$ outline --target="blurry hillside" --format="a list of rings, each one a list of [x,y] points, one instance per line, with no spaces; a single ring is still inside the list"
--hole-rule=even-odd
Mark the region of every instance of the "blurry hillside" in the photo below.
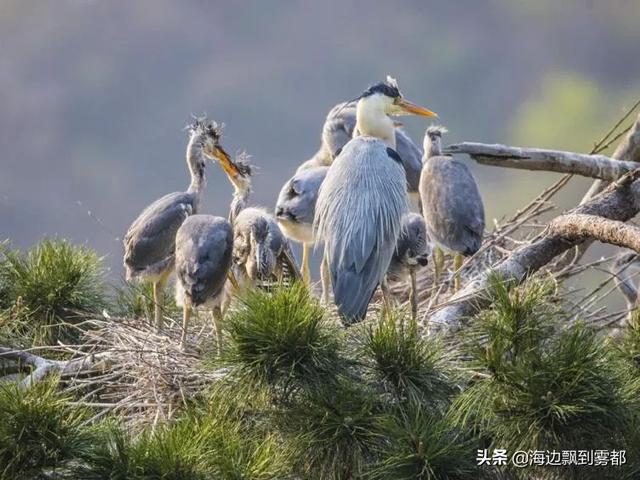
[[[324,115],[334,103],[356,96],[369,84],[393,73],[407,98],[437,111],[451,132],[446,141],[475,140],[587,151],[640,93],[640,63],[636,61],[640,39],[640,3],[627,0],[516,1],[510,0],[467,1],[359,2],[332,0],[320,2],[217,2],[150,0],[128,2],[0,0],[0,238],[10,237],[16,246],[31,246],[44,235],[56,234],[106,253],[115,277],[121,276],[121,235],[144,206],[165,193],[186,188],[187,176],[183,158],[187,134],[181,130],[192,113],[204,113],[227,124],[224,143],[230,152],[246,148],[259,168],[254,199],[272,207],[279,188],[296,166],[315,152]],[[487,205],[488,223],[523,204],[556,176],[474,166]],[[225,215],[231,190],[218,168],[209,168],[206,211]],[[581,197],[589,182],[575,180],[564,200],[569,205]],[[407,117],[404,125],[420,143],[425,121]]]

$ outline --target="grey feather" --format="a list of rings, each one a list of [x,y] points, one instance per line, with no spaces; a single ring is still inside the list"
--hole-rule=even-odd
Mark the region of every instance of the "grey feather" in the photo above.
[[[234,222],[234,263],[244,269],[248,277],[254,281],[261,279],[266,280],[276,278],[284,262],[289,262],[290,248],[289,244],[279,227],[274,217],[262,208],[250,207],[244,209],[239,213]],[[296,267],[295,274],[299,274]]]
[[[387,273],[388,278],[392,280],[399,281],[406,280],[411,269],[416,269],[427,264],[431,249],[424,218],[420,215],[416,213],[407,213],[402,218],[400,235],[397,241],[396,249],[393,254]]]
[[[196,207],[196,197],[195,193],[176,192],[164,196],[148,206],[132,224],[124,237],[125,253],[124,261],[128,279],[139,276],[156,275],[166,268],[172,262],[175,249],[175,236],[180,226],[189,215],[193,214]]]
[[[344,146],[353,137],[356,123],[356,102],[345,102],[337,105],[329,112],[323,127],[322,139],[323,149],[333,154]],[[395,132],[396,150],[401,159],[406,176],[409,192],[418,192],[420,174],[422,166],[422,157],[423,153],[419,146],[415,144],[402,128],[396,127]]]
[[[319,192],[314,225],[317,232],[316,242],[325,244],[325,254],[328,258],[335,300],[338,309],[348,322],[358,321],[365,316],[371,297],[387,270],[400,232],[401,217],[408,210],[406,180],[402,166],[387,156],[386,144],[370,137],[359,137],[353,139],[346,145],[329,170]]]
[[[218,300],[224,292],[224,288],[232,260],[233,232],[231,225],[225,218],[208,215],[193,215],[186,219],[178,231],[176,237],[176,248],[175,263],[178,282],[177,288],[182,289],[183,295],[190,299],[192,305],[196,307],[213,300]]]
[[[279,224],[286,236],[297,241],[309,243],[313,241],[312,228],[318,194],[320,187],[326,176],[329,167],[315,167],[300,171],[287,181],[281,190],[275,208],[275,214]]]
[[[484,206],[476,182],[467,166],[462,162],[447,156],[435,156],[425,160],[420,182],[420,193],[424,217],[426,222],[428,235],[433,242],[445,249],[467,255],[471,255],[478,251],[481,246],[485,223]]]

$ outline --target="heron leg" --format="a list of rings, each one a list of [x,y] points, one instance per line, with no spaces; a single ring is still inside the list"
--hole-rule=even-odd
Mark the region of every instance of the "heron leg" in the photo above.
[[[222,311],[220,307],[217,306],[212,308],[211,312],[213,324],[213,326],[215,333],[217,349],[218,355],[219,355],[221,351],[222,329]]]
[[[156,327],[157,331],[162,331],[164,326],[163,314],[164,300],[164,291],[167,281],[170,272],[168,272],[161,275],[161,276],[157,281],[153,283],[154,311],[154,320]]]
[[[303,243],[302,269],[302,277],[305,284],[308,285],[311,283],[311,277],[309,265],[309,253],[310,247],[307,243]]]
[[[322,290],[321,303],[326,306],[330,305],[329,304],[329,291],[331,287],[330,276],[328,261],[325,254],[323,257],[321,264],[321,278]]]
[[[453,267],[454,271],[454,291],[457,292],[460,288],[461,283],[460,276],[460,271],[459,271],[462,266],[463,262],[463,256],[458,253],[456,253],[454,257],[454,263]]]
[[[190,319],[192,311],[191,303],[188,298],[185,297],[183,304],[183,318],[182,325],[181,340],[180,344],[182,351],[186,350],[187,332]]]
[[[392,309],[392,302],[386,275],[380,283],[380,286],[383,297],[384,309],[387,315],[389,315]]]
[[[433,285],[434,289],[437,289],[444,267],[444,255],[443,251],[439,247],[435,247],[433,251],[434,267],[434,278]]]
[[[410,273],[410,280],[411,286],[409,298],[410,301],[412,318],[415,321],[417,318],[418,309],[417,292],[416,271],[412,268],[409,273]]]

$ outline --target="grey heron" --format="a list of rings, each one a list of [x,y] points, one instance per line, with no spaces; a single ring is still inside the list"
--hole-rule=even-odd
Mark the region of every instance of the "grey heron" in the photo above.
[[[305,169],[317,166],[327,166],[331,164],[335,154],[352,138],[361,134],[356,127],[356,121],[357,101],[339,103],[330,110],[323,126],[321,147],[313,157],[298,168],[298,172]],[[423,153],[420,147],[416,145],[402,128],[400,123],[393,121],[395,138],[395,149],[401,159],[402,165],[405,170],[408,186],[408,190],[412,203],[418,204],[419,198],[419,180],[422,167],[422,159]]]
[[[431,126],[426,131],[424,139],[424,163],[420,180],[420,191],[422,206],[428,234],[434,246],[435,281],[437,282],[443,268],[443,250],[454,252],[454,289],[458,289],[460,285],[459,270],[462,265],[462,256],[470,256],[477,252],[481,246],[485,223],[484,207],[477,184],[468,167],[460,161],[442,154],[441,141],[442,135],[448,130],[439,126]]]
[[[309,269],[309,251],[314,240],[313,233],[313,222],[317,198],[319,189],[330,167],[324,166],[307,168],[299,171],[285,183],[279,194],[275,209],[276,218],[284,234],[290,239],[300,242],[303,246],[302,269],[302,278],[309,285],[311,276]]]
[[[163,327],[162,313],[164,288],[174,265],[175,239],[177,231],[187,217],[198,212],[205,186],[205,156],[214,159],[228,156],[220,145],[220,127],[214,122],[207,122],[197,119],[190,127],[190,137],[186,152],[186,159],[191,178],[187,191],[170,193],[157,200],[147,207],[130,226],[124,238],[124,262],[127,280],[138,279],[145,279],[152,282],[155,308],[154,319],[156,326],[159,330]]]
[[[189,217],[183,222],[176,234],[175,268],[176,272],[176,303],[183,308],[183,317],[181,347],[186,348],[187,331],[192,309],[203,306],[211,309],[218,348],[220,350],[222,308],[224,301],[226,283],[232,261],[233,239],[233,230],[230,222],[223,218],[210,215],[195,214]]]
[[[229,158],[220,163],[234,187],[234,192],[230,210],[230,220],[233,226],[234,234],[233,261],[234,266],[241,276],[252,285],[256,285],[259,280],[281,279],[285,270],[296,279],[300,278],[299,270],[296,264],[287,239],[282,233],[274,216],[264,208],[247,206],[251,192],[251,168],[248,163],[246,155],[239,155],[234,161]]]
[[[409,280],[410,286],[410,301],[412,317],[415,321],[417,317],[417,295],[416,274],[418,269],[426,266],[431,252],[431,248],[426,229],[425,219],[417,213],[407,213],[402,218],[400,235],[384,280],[380,284],[387,307],[391,304],[387,281],[404,281]]]
[[[389,115],[416,114],[426,116],[435,116],[435,114],[404,99],[395,80],[388,77],[386,81],[372,86],[359,97],[356,108],[356,128],[360,135],[349,141],[335,158],[319,191],[314,222],[316,243],[323,243],[325,259],[329,267],[335,302],[341,315],[347,323],[356,322],[364,318],[373,293],[383,278],[390,263],[400,231],[402,215],[408,210],[406,174],[400,158],[395,150],[395,126]]]

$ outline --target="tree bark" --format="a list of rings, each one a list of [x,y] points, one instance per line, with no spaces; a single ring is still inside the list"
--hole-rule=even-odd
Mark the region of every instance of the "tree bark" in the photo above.
[[[546,171],[569,174],[573,174],[610,181],[615,181],[627,172],[634,170],[639,167],[636,163],[617,160],[601,155],[588,155],[571,152],[529,148],[514,147],[497,144],[487,144],[471,142],[463,142],[446,147],[445,152],[467,154],[480,164],[528,170],[537,171]]]
[[[640,228],[617,221],[593,215],[574,213],[561,216],[553,220],[549,226],[550,233],[557,234],[572,240],[584,240],[588,238],[602,242],[628,248],[640,253]]]

